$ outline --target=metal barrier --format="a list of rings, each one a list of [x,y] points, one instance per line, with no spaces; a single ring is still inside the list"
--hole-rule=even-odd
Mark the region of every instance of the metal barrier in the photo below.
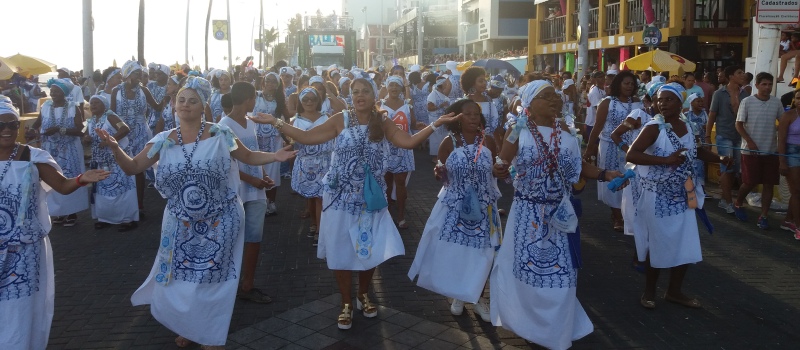
[[[542,43],[557,43],[566,41],[566,15],[547,19],[540,22],[540,39]]]

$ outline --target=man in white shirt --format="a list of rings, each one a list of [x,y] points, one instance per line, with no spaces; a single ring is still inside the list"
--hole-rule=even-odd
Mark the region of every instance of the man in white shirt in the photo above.
[[[589,107],[587,109],[585,122],[586,126],[586,135],[590,135],[595,123],[597,108],[602,99],[606,97],[605,88],[605,73],[601,71],[597,71],[591,76],[594,84],[591,88],[588,94]]]
[[[238,193],[243,204],[245,213],[245,242],[239,291],[237,293],[238,298],[258,303],[268,303],[272,301],[270,297],[259,289],[254,287],[254,278],[263,234],[264,222],[267,206],[265,189],[275,186],[272,180],[263,174],[263,167],[248,165],[236,160],[241,180]],[[256,89],[248,82],[237,82],[232,86],[230,94],[233,105],[230,115],[225,115],[218,124],[228,126],[245,147],[255,150],[259,148],[256,137],[256,123],[246,118],[246,113],[253,110],[256,100]]]

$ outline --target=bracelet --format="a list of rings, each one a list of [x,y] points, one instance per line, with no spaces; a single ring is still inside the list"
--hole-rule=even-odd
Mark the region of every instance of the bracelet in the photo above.
[[[624,141],[620,141],[617,145],[617,146],[621,151],[622,149],[622,147],[627,145],[628,144]]]
[[[622,125],[628,127],[630,129],[634,129],[633,125],[630,122],[626,121],[622,123]]]
[[[431,122],[429,125],[434,133],[435,131],[436,133],[437,127],[435,126],[435,122]]]
[[[59,131],[59,132],[61,135],[65,135],[67,130],[67,128],[63,127],[61,127]]]
[[[276,124],[275,122],[274,126],[277,130],[281,130],[281,129],[285,124],[285,122],[281,119],[276,119]]]
[[[79,174],[75,179],[76,183],[79,187],[83,187],[87,185],[80,182],[80,180],[83,174]]]
[[[606,180],[605,181],[606,170],[604,169],[602,169],[599,174],[597,180],[601,182],[605,182]]]
[[[115,125],[118,131],[122,126],[123,126],[127,125],[122,121],[119,122],[115,124],[117,125]]]

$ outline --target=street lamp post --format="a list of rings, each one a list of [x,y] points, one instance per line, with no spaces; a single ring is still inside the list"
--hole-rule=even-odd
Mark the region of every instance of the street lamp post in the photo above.
[[[463,36],[463,43],[462,41],[463,47],[463,52],[462,56],[465,62],[466,60],[466,33],[467,27],[471,24],[467,22],[462,22],[460,23],[459,23],[462,28]]]

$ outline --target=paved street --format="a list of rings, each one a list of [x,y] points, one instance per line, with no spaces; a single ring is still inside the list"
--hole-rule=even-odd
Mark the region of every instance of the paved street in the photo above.
[[[779,229],[777,215],[771,219],[771,231],[759,231],[755,225],[756,212],[750,210],[750,223],[743,224],[717,208],[715,199],[707,203],[708,213],[717,230],[712,236],[701,230],[704,261],[689,269],[683,290],[703,302],[704,309],[689,309],[657,299],[657,309],[648,311],[639,305],[645,278],[630,267],[634,249],[633,239],[612,231],[609,210],[597,202],[593,183],[583,194],[582,243],[584,267],[579,273],[578,296],[595,327],[595,332],[573,344],[575,349],[753,349],[790,349],[800,344],[800,246],[790,233]],[[475,318],[470,304],[462,316],[451,316],[447,299],[411,284],[406,276],[428,215],[436,200],[439,184],[434,181],[428,156],[417,151],[417,169],[409,184],[408,221],[411,227],[402,232],[407,254],[384,263],[376,272],[373,287],[374,300],[382,307],[379,320],[365,320],[361,315],[355,316],[353,329],[344,333],[335,329],[337,294],[333,276],[320,259],[306,234],[310,221],[298,218],[305,202],[298,196],[290,194],[286,179],[279,192],[278,215],[267,218],[262,252],[255,284],[271,296],[275,302],[263,306],[237,300],[230,331],[229,348],[325,348],[333,349],[420,348],[537,348],[509,332]],[[139,348],[146,349],[175,349],[175,335],[153,319],[147,307],[131,307],[130,296],[146,278],[155,257],[164,202],[155,189],[146,190],[147,218],[135,232],[118,233],[115,228],[94,231],[88,212],[81,213],[78,226],[71,228],[55,227],[50,235],[55,259],[56,304],[49,349]],[[511,186],[501,184],[504,195],[499,206],[510,208]],[[658,296],[666,289],[667,274],[662,275]],[[302,342],[305,338],[322,340]]]

